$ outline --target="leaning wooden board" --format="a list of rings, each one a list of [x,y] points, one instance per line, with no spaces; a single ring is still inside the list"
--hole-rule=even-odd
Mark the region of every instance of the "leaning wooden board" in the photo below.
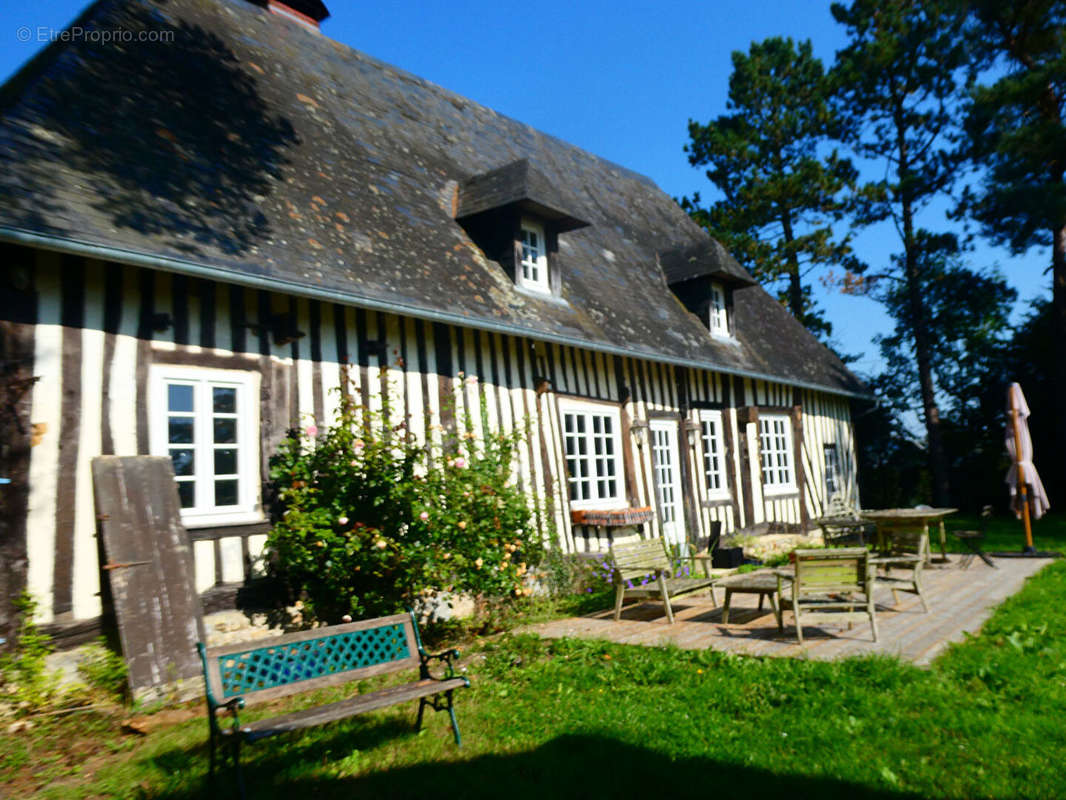
[[[102,568],[109,577],[122,647],[128,667],[130,688],[137,696],[179,680],[196,682],[202,672],[195,645],[204,638],[200,602],[194,586],[191,546],[182,522],[171,460],[166,457],[140,456],[103,456],[92,459],[95,501],[106,561]]]

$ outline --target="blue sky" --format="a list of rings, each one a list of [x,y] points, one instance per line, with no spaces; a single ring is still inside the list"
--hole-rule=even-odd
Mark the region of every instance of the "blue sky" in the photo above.
[[[700,190],[705,200],[715,194],[702,172],[688,165],[683,149],[689,117],[705,122],[725,111],[731,52],[775,34],[812,39],[815,53],[828,64],[845,39],[830,16],[828,0],[717,0],[713,2],[557,1],[513,5],[485,0],[409,3],[325,0],[334,15],[322,26],[325,34],[652,178],[667,193],[676,197]],[[875,372],[880,362],[871,336],[889,329],[889,321],[874,301],[827,290],[816,283],[816,292],[834,327],[834,338],[843,352],[864,355],[854,366],[859,372]],[[5,79],[44,45],[36,41],[20,42],[19,26],[62,28],[86,5],[79,0],[45,0],[35,3],[0,0],[0,79]],[[1049,295],[1048,253],[1036,251],[1016,258],[979,240],[971,261],[976,265],[998,265],[1021,296],[1016,313],[1023,314],[1033,298]],[[890,225],[862,233],[856,243],[860,256],[874,264],[884,264],[899,242]],[[919,222],[935,231],[949,228],[942,205],[928,210]]]

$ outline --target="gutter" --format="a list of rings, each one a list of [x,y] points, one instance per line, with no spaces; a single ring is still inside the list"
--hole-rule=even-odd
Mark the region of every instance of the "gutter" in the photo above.
[[[593,342],[575,337],[532,330],[515,325],[465,317],[458,314],[365,297],[357,294],[319,288],[286,280],[206,265],[173,256],[155,255],[6,226],[0,226],[0,241],[33,246],[58,252],[165,271],[335,303],[340,302],[368,309],[477,329],[644,360],[654,360],[657,355],[615,345]],[[658,356],[661,361],[678,366],[708,370],[756,380],[764,380],[845,397],[869,400],[873,398],[871,394],[831,388],[818,384],[788,379],[775,375],[722,366],[694,359]]]

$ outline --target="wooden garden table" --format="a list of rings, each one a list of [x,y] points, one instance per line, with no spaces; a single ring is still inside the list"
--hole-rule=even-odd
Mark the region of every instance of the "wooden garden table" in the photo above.
[[[957,512],[956,508],[899,508],[892,509],[863,510],[859,513],[862,519],[875,523],[877,530],[877,545],[879,550],[884,551],[886,542],[898,530],[919,531],[928,540],[930,523],[938,522],[941,555],[946,562],[946,533],[943,518]]]
[[[726,589],[722,620],[722,624],[728,624],[732,597],[734,593],[758,594],[759,598],[758,609],[762,610],[765,598],[769,598],[779,629],[783,631],[780,603],[778,592],[779,581],[776,573],[769,571],[761,571],[750,573],[733,575],[720,579],[717,585]],[[792,581],[790,576],[787,580]]]

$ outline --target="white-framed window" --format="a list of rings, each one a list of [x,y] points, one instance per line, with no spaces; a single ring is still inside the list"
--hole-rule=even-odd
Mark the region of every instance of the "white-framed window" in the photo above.
[[[712,335],[728,337],[732,335],[729,328],[725,288],[719,283],[712,281],[710,291],[709,320],[709,327]]]
[[[760,414],[759,419],[762,477],[763,486],[765,494],[771,494],[795,491],[793,456],[793,442],[791,420],[787,414]]]
[[[516,276],[518,284],[522,287],[545,293],[550,292],[548,269],[547,244],[543,226],[531,220],[523,219],[520,226],[521,232],[521,257]]]
[[[703,453],[702,467],[708,499],[721,499],[729,496],[726,474],[727,465],[726,463],[722,412],[715,410],[700,410],[699,415]]]
[[[836,443],[830,443],[823,446],[825,478],[826,499],[830,499],[841,490],[841,473],[839,453],[838,447]]]
[[[150,448],[154,455],[169,455],[173,462],[183,522],[192,527],[257,521],[262,519],[259,493],[259,373],[156,364],[150,368],[149,410]]]
[[[567,402],[560,405],[569,494],[572,507],[601,508],[625,507],[626,503],[624,487],[620,432],[620,417],[617,409],[594,404]]]

